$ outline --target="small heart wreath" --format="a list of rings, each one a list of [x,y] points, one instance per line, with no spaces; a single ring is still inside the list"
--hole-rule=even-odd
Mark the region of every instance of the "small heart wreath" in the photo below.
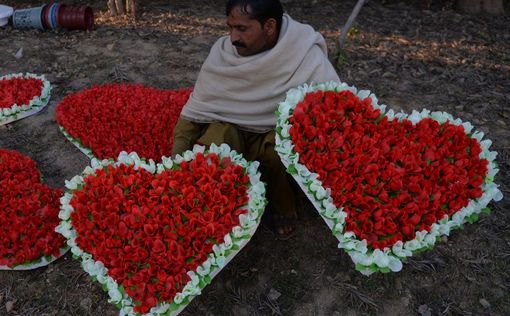
[[[9,74],[0,77],[0,125],[7,124],[34,114],[40,111],[47,105],[50,98],[51,88],[50,84],[43,75],[39,75],[28,73],[24,74],[20,73],[18,74]]]
[[[473,126],[444,112],[414,111],[409,115],[402,113],[395,114],[393,110],[385,111],[386,106],[379,104],[374,94],[337,82],[329,82],[302,86],[288,91],[286,99],[279,104],[276,141],[276,149],[289,173],[294,177],[339,241],[339,247],[348,252],[360,272],[367,275],[377,272],[401,271],[403,261],[415,253],[432,248],[441,235],[447,235],[467,222],[474,223],[481,212],[488,212],[487,204],[492,200],[499,201],[503,195],[493,181],[498,169],[495,162],[496,153],[489,150],[491,140],[482,140],[484,133],[473,131]]]

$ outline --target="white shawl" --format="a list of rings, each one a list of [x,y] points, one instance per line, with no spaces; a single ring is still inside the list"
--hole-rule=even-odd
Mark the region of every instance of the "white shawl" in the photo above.
[[[319,33],[315,32],[311,26],[299,23],[284,13],[281,29],[277,43],[273,48],[258,54],[244,57],[239,55],[232,44],[229,36],[221,37],[212,47],[209,55],[203,65],[200,72],[192,94],[181,112],[181,116],[185,119],[196,122],[209,122],[218,121],[227,122],[238,125],[242,129],[257,132],[265,132],[274,128],[276,123],[275,112],[279,102],[283,101],[286,93],[290,89],[302,84],[312,82],[339,81],[339,77],[327,57],[327,48],[325,40]]]

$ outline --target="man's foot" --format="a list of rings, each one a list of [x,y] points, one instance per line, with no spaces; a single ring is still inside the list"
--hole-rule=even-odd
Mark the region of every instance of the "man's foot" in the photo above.
[[[286,240],[290,238],[295,234],[296,226],[296,218],[294,217],[290,218],[282,215],[276,214],[273,217],[273,223],[274,231],[280,240]]]

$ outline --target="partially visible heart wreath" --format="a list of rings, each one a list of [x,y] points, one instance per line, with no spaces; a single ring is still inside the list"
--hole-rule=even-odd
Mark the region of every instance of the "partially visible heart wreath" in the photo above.
[[[32,159],[12,150],[0,149],[0,270],[28,270],[46,265],[60,257],[67,249],[64,238],[54,231],[59,221],[58,215],[60,206],[59,199],[61,194],[61,190],[53,190],[41,182],[41,175]]]
[[[46,106],[50,98],[51,86],[44,76],[37,75],[28,73],[24,74],[11,74],[0,77],[0,126],[34,114],[38,112]]]
[[[58,104],[56,111],[56,119],[64,135],[83,152],[91,158],[105,159],[116,158],[121,151],[136,152],[142,157],[158,161],[163,156],[170,156],[173,143],[173,130],[182,108],[187,101],[192,90],[190,88],[178,90],[161,90],[133,84],[110,84],[101,86],[95,86],[67,96]]]
[[[92,159],[92,167],[87,167],[82,174],[66,182],[67,191],[62,199],[62,208],[59,216],[62,220],[57,231],[67,238],[73,254],[81,260],[83,269],[101,283],[110,296],[110,301],[116,304],[124,314],[174,315],[180,312],[247,243],[256,230],[265,207],[264,186],[260,179],[257,162],[248,162],[226,145],[217,146],[213,145],[207,150],[199,146],[173,159],[163,157],[161,165],[141,159],[134,153],[121,153],[117,161]]]
[[[473,126],[444,112],[414,111],[409,115],[391,110],[385,112],[385,105],[379,105],[376,97],[367,90],[358,90],[343,83],[330,82],[321,84],[305,85],[289,91],[284,102],[279,103],[276,148],[283,162],[310,199],[339,241],[339,246],[348,252],[359,271],[367,275],[377,271],[385,272],[402,270],[402,261],[417,252],[432,248],[441,235],[448,235],[450,231],[477,220],[481,212],[488,212],[488,202],[501,200],[503,196],[493,181],[498,169],[495,163],[496,152],[489,151],[491,140],[482,140],[483,133],[473,131]]]

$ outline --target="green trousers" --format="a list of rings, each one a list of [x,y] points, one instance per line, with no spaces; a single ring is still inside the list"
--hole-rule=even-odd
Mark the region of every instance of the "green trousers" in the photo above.
[[[174,142],[172,155],[180,154],[183,152],[192,148],[194,144],[199,144],[208,146],[214,143],[218,145],[224,143],[228,144],[231,148],[243,154],[243,157],[249,161],[256,160],[260,162],[261,180],[266,183],[267,193],[270,208],[274,209],[276,214],[289,218],[296,218],[296,205],[294,193],[284,166],[274,149],[275,143],[275,132],[257,133],[241,130],[232,124],[222,122],[206,123],[205,124],[192,122],[180,117],[174,129]]]

